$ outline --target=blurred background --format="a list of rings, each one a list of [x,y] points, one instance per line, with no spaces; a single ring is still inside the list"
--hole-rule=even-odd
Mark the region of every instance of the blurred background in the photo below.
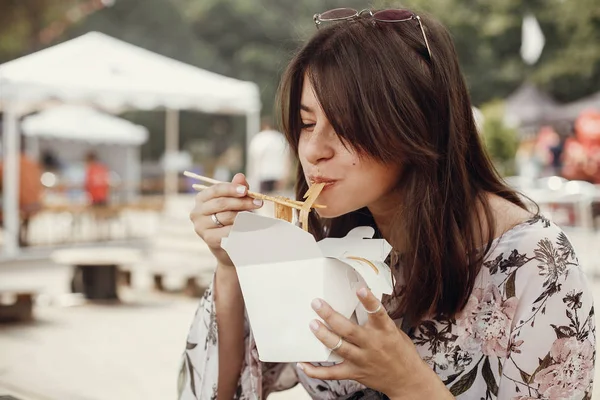
[[[509,184],[540,204],[542,212],[567,229],[596,293],[600,294],[596,279],[600,254],[600,8],[595,0],[554,0],[536,1],[428,0],[359,2],[355,0],[144,0],[0,0],[0,155],[1,159],[0,308],[0,392],[21,399],[174,399],[178,373],[188,327],[215,266],[205,244],[195,236],[188,215],[193,205],[192,182],[181,174],[185,169],[226,181],[237,172],[248,172],[253,187],[287,194],[293,184],[288,174],[259,173],[256,158],[273,144],[255,134],[273,130],[272,116],[279,77],[294,52],[314,31],[313,14],[337,7],[410,8],[435,15],[451,30],[470,90],[480,132],[496,165]],[[299,388],[271,398],[302,399],[308,396]]]

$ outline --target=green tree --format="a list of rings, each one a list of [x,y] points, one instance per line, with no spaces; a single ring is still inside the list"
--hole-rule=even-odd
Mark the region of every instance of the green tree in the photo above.
[[[405,0],[405,6],[420,12],[431,12],[451,30],[474,104],[479,105],[497,98],[504,98],[525,81],[534,82],[561,101],[573,100],[600,90],[600,8],[595,0],[566,1],[562,0],[505,0],[493,2],[489,0]],[[337,7],[365,8],[365,2],[356,0],[202,0],[117,0],[114,6],[97,12],[67,31],[58,40],[65,40],[91,30],[97,30],[167,56],[225,75],[256,82],[260,87],[264,113],[272,113],[275,92],[282,72],[296,48],[316,30],[311,19],[314,13]],[[31,52],[39,48],[39,31],[75,5],[89,0],[0,0],[0,62]],[[532,12],[538,19],[546,38],[546,45],[540,60],[533,66],[526,65],[520,58],[522,16]],[[185,113],[182,117],[182,143],[202,137],[209,138],[214,125],[224,117],[203,116],[197,113]],[[163,123],[161,113],[144,113],[130,116],[148,125],[154,136],[162,137]],[[234,117],[227,120],[232,141],[243,137],[243,122]],[[143,150],[146,157],[158,157],[162,147],[155,141]],[[398,7],[398,1],[374,0],[374,8]]]
[[[68,7],[73,5],[75,0],[70,1],[58,2],[50,0],[2,0],[0,3],[0,63],[10,60],[37,50],[41,46],[40,34],[45,27],[53,20],[63,13]]]
[[[516,131],[505,126],[503,122],[504,110],[504,103],[501,101],[494,101],[484,104],[481,109],[484,119],[483,126],[481,130],[487,150],[499,171],[505,175],[513,175],[515,171],[515,157],[518,145],[518,135]]]
[[[600,8],[595,0],[568,1],[558,0],[504,0],[500,1],[478,0],[406,0],[407,7],[432,13],[449,28],[454,39],[461,64],[469,85],[474,103],[481,104],[496,98],[504,98],[526,80],[532,81],[561,101],[571,101],[600,90]],[[546,44],[540,60],[531,68],[520,59],[522,17],[529,12],[537,17],[546,38]],[[381,0],[375,3],[380,8],[398,6],[396,1]]]

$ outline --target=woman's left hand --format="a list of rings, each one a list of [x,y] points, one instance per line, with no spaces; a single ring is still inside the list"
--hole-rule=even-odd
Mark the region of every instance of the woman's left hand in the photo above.
[[[299,367],[310,377],[322,380],[355,380],[370,388],[386,394],[390,399],[434,398],[439,399],[452,397],[435,372],[422,360],[410,338],[396,326],[381,304],[368,289],[362,288],[357,291],[357,295],[365,310],[378,311],[369,315],[368,322],[363,326],[357,325],[334,310],[321,299],[315,299],[312,303],[313,308],[322,319],[326,322],[330,329],[318,320],[313,320],[310,325],[316,337],[328,348],[334,349],[342,337],[343,343],[334,351],[345,360],[333,366],[318,367],[308,363],[298,363]]]

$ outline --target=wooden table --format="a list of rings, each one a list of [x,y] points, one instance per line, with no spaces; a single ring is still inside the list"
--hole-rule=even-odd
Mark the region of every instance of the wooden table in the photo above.
[[[73,274],[72,288],[74,292],[82,292],[88,300],[119,300],[117,287],[118,277],[122,266],[139,262],[141,259],[141,254],[140,250],[129,248],[105,247],[98,248],[88,248],[68,249],[55,251],[51,256],[52,260],[58,264],[70,265],[74,267]]]

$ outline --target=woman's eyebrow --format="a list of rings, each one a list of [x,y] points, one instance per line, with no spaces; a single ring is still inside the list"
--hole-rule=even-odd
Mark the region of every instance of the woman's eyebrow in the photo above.
[[[313,109],[303,104],[301,104],[300,107],[301,110],[311,113],[313,113]]]

